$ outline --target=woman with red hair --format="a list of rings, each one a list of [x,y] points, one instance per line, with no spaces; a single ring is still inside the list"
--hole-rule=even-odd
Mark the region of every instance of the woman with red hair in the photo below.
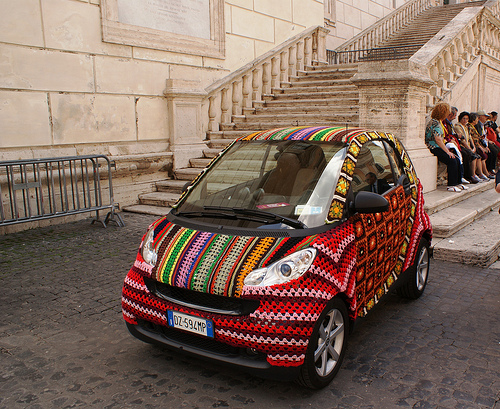
[[[461,166],[460,159],[452,152],[448,148],[445,144],[444,137],[445,136],[444,127],[442,121],[450,114],[451,109],[449,104],[441,102],[435,105],[431,113],[431,119],[426,126],[425,137],[425,142],[430,151],[434,155],[443,163],[447,166],[448,180],[448,191],[458,192],[466,188],[461,183]]]

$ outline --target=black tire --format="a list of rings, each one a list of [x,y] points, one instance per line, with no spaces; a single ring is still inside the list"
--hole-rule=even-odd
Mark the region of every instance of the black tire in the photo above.
[[[336,297],[329,302],[323,311],[315,325],[309,344],[304,363],[301,368],[297,381],[302,385],[312,389],[321,389],[328,385],[339,371],[346,350],[349,331],[349,319],[346,304],[340,298]]]
[[[411,299],[418,299],[423,293],[427,284],[430,266],[430,259],[429,244],[426,239],[422,238],[419,244],[414,263],[409,269],[409,272],[407,282],[397,289],[397,292],[400,296]]]

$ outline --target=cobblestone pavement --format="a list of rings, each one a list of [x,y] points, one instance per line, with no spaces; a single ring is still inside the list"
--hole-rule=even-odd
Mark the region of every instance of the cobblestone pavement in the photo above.
[[[260,379],[236,370],[186,357],[142,342],[130,336],[121,317],[120,296],[122,280],[133,262],[142,235],[154,218],[150,216],[124,214],[126,228],[91,226],[88,220],[18,233],[0,237],[0,408],[61,408],[84,407],[109,408],[317,408],[500,408],[500,270],[474,268],[450,263],[434,262],[427,291],[419,300],[410,302],[394,296],[389,297],[355,328],[343,366],[331,385],[320,391],[310,391],[295,384]]]

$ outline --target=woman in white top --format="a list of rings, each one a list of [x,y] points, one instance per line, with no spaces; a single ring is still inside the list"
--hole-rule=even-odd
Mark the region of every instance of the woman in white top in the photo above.
[[[483,181],[476,174],[476,170],[477,162],[480,157],[476,152],[476,148],[472,139],[468,131],[467,124],[469,120],[469,113],[464,111],[465,112],[461,112],[458,118],[458,122],[454,126],[454,131],[458,136],[460,144],[462,149],[467,150],[471,159],[470,162],[470,167],[471,183],[477,183]]]

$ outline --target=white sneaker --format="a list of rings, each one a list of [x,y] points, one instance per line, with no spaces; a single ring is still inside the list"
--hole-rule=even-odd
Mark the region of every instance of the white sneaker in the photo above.
[[[470,184],[470,182],[464,178],[461,179],[462,184]]]
[[[463,190],[467,190],[470,188],[466,186],[465,186],[462,184],[461,184],[457,186],[459,187],[459,188]]]

